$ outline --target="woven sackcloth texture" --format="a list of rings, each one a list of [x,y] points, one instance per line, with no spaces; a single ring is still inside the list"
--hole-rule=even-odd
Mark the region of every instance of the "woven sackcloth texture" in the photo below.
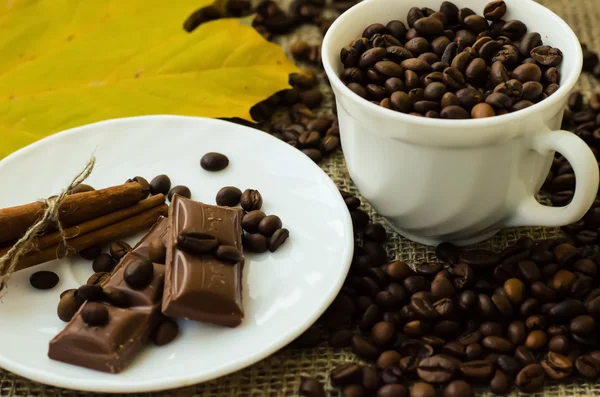
[[[354,360],[353,354],[348,351],[329,349],[324,342],[320,347],[309,349],[286,348],[266,359],[248,368],[225,377],[202,384],[175,390],[143,394],[143,396],[162,397],[170,396],[179,397],[257,397],[296,396],[301,376],[313,376],[326,383],[329,371],[338,364]],[[600,51],[600,0],[537,0],[566,20],[574,29],[580,40],[596,51]],[[25,379],[0,369],[0,396],[13,397],[47,397],[88,396],[91,394],[46,386]],[[433,258],[433,250],[402,238],[388,229],[390,238],[387,244],[389,258],[401,258],[412,265]],[[480,245],[498,250],[522,236],[528,235],[534,238],[549,238],[557,236],[558,230],[543,228],[523,228],[507,230]],[[550,397],[569,396],[567,397],[600,396],[600,384],[579,383],[548,385],[543,395]],[[357,194],[357,192],[348,174],[342,154],[339,153],[322,162],[322,167],[340,188]],[[317,44],[322,37],[315,26],[302,26],[286,37],[281,37],[276,40],[286,48],[296,39],[301,38],[312,44]],[[600,84],[591,76],[582,76],[578,84],[580,89],[589,94],[593,90],[600,90]],[[331,104],[332,96],[329,87],[322,83],[322,89],[326,97],[326,103]],[[383,223],[382,219],[373,213],[372,209],[363,200],[363,208],[372,214],[376,222]],[[327,389],[331,396],[340,395],[327,384]],[[479,395],[486,396],[491,394],[481,390]],[[200,358],[210,360],[209,356]],[[419,0],[414,0],[416,6]],[[513,396],[520,395],[515,392]]]

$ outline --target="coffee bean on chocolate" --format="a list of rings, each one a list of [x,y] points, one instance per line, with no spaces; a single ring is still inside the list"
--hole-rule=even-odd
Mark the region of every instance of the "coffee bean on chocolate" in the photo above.
[[[204,254],[209,253],[215,250],[219,244],[217,239],[213,234],[183,230],[177,237],[177,247],[186,252],[193,254]]]
[[[257,190],[251,189],[246,189],[242,194],[240,201],[241,206],[244,210],[248,212],[258,210],[262,207],[263,201],[261,194]]]
[[[127,266],[124,271],[124,279],[129,286],[134,289],[141,289],[146,287],[152,280],[154,269],[153,264],[151,261],[143,259],[138,259],[136,258],[130,262]]]
[[[57,285],[59,281],[59,277],[56,273],[49,271],[39,271],[32,274],[29,279],[31,286],[37,289],[42,290],[52,289]]]
[[[260,253],[266,252],[269,247],[269,241],[266,237],[261,234],[257,233],[245,233],[242,237],[243,248],[251,252]]]
[[[94,272],[111,272],[115,266],[115,262],[112,256],[106,253],[103,253],[94,259],[92,266]]]
[[[81,317],[85,323],[91,326],[101,326],[107,323],[109,318],[109,313],[105,305],[101,303],[95,302],[87,302],[81,310]]]
[[[174,195],[176,194],[188,199],[191,198],[191,193],[190,189],[186,186],[180,185],[173,187],[169,192],[167,197],[169,201],[172,201]]]
[[[215,256],[220,259],[227,262],[236,263],[242,260],[243,256],[240,250],[233,246],[229,245],[219,245],[215,252]]]
[[[150,261],[154,263],[165,264],[166,262],[166,247],[164,243],[158,238],[149,243],[148,249],[148,256]]]
[[[98,246],[94,247],[93,247],[83,250],[80,251],[79,254],[81,257],[87,260],[92,260],[96,258],[101,253],[102,249],[102,247]]]
[[[86,284],[79,287],[77,291],[77,295],[84,300],[89,301],[98,301],[104,298],[103,288],[99,285],[90,285]]]
[[[104,287],[103,292],[103,299],[107,302],[114,306],[120,307],[124,308],[129,307],[130,303],[129,295],[127,293],[120,289],[112,287]]]
[[[123,258],[126,254],[132,250],[131,246],[127,243],[123,241],[117,241],[110,244],[109,250],[111,257],[116,261],[118,261]]]
[[[169,192],[171,185],[170,179],[167,175],[161,174],[152,179],[150,183],[150,192],[154,195],[158,194],[162,194],[166,196]]]
[[[279,228],[281,229],[276,230],[273,234],[269,240],[269,251],[271,252],[275,252],[289,237],[289,230],[284,228]]]
[[[97,285],[102,285],[109,279],[111,274],[107,272],[101,272],[99,273],[95,273],[90,276],[87,281],[86,284],[90,285],[94,285],[99,284]]]
[[[65,322],[69,322],[84,302],[84,301],[81,297],[77,296],[77,290],[71,290],[63,295],[60,300],[58,305],[57,312],[58,316],[61,320]]]
[[[215,152],[210,152],[201,157],[200,164],[202,168],[208,171],[220,171],[226,168],[229,163],[229,159],[223,154]]]
[[[81,184],[76,185],[73,189],[70,190],[69,194],[74,194],[87,192],[96,190],[91,186],[86,184],[79,183]]]
[[[237,206],[240,202],[241,197],[242,193],[241,190],[236,187],[232,186],[227,186],[220,189],[217,193],[216,197],[216,201],[217,205],[224,206],[233,207]]]

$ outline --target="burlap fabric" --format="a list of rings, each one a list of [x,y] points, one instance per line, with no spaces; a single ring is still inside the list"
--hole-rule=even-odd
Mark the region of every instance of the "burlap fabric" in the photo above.
[[[261,397],[296,396],[301,376],[313,376],[326,383],[329,371],[338,364],[357,359],[348,351],[331,349],[323,345],[312,349],[300,349],[286,348],[266,359],[241,371],[213,381],[181,389],[145,394],[143,396],[162,397],[170,396],[179,397]],[[537,0],[542,4],[550,8],[564,19],[573,27],[580,40],[596,51],[600,51],[600,0]],[[0,396],[21,397],[37,396],[41,397],[82,396],[91,394],[46,386],[25,379],[0,369]],[[402,238],[388,229],[390,238],[387,247],[390,258],[400,258],[412,264],[433,258],[433,250]],[[507,230],[480,245],[498,250],[522,236],[528,235],[533,238],[549,238],[557,236],[558,230],[545,228],[523,228]],[[543,395],[551,397],[567,396],[569,397],[600,396],[600,384],[579,383],[548,385]],[[353,184],[349,177],[343,157],[340,153],[323,162],[322,167],[340,188],[357,193]],[[315,45],[320,40],[321,36],[317,29],[311,26],[305,26],[295,31],[293,35],[278,40],[284,47],[289,48],[289,44],[300,37]],[[591,76],[582,76],[578,84],[580,89],[589,94],[593,90],[600,90],[600,83]],[[371,213],[377,222],[383,223],[383,220],[373,213],[372,209],[365,203],[362,207]],[[322,85],[327,101],[332,102],[331,93],[327,85]],[[327,389],[331,396],[340,395],[327,385]],[[481,389],[480,396],[492,395]],[[198,359],[210,360],[209,356]],[[513,396],[522,395],[515,392]]]

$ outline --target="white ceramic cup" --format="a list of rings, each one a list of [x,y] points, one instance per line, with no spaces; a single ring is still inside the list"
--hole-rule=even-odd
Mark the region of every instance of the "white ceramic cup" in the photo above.
[[[582,53],[577,37],[565,22],[548,9],[530,0],[506,0],[508,11],[505,20],[520,19],[529,29],[540,33],[544,43],[561,49],[564,55],[561,67],[561,87],[555,94],[535,105],[515,113],[484,119],[456,120],[429,119],[395,112],[369,102],[350,91],[338,77],[343,68],[339,58],[341,48],[360,36],[365,27],[376,22],[385,24],[394,18],[406,22],[407,11],[414,5],[439,9],[442,0],[365,0],[341,15],[329,29],[323,41],[322,52],[323,64],[336,98],[342,144],[350,175],[361,193],[397,232],[412,240],[429,245],[447,241],[460,245],[470,244],[486,239],[502,228],[520,226],[562,226],[579,220],[591,206],[598,190],[598,163],[586,144],[571,132],[560,130],[564,108],[569,94],[581,73]],[[566,206],[557,208],[540,205],[535,198],[549,171],[555,151],[565,156],[573,167],[577,182],[573,201]],[[458,8],[469,7],[481,15],[488,0],[455,0]]]

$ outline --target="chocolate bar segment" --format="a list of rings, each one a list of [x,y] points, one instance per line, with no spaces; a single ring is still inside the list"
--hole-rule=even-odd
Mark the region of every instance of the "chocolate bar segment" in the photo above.
[[[178,238],[183,232],[208,234],[216,237],[220,245],[232,246],[242,252],[241,233],[242,209],[208,205],[175,195],[169,210],[169,234],[167,246],[166,271],[162,310],[166,316],[178,317],[230,327],[236,327],[242,322],[244,314],[242,300],[242,276],[244,260],[233,263],[218,259],[214,253],[200,254],[182,250],[178,245]]]
[[[81,312],[89,302],[85,303],[63,330],[50,342],[48,355],[52,359],[96,370],[113,373],[121,372],[130,363],[146,344],[151,333],[162,317],[160,310],[165,269],[164,265],[153,263],[153,279],[145,288],[133,289],[124,281],[124,271],[128,264],[140,259],[148,259],[148,245],[156,239],[160,239],[166,244],[168,224],[167,218],[161,217],[148,234],[122,260],[111,276],[102,286],[122,290],[128,297],[128,307],[122,308],[104,304],[108,310],[108,322],[101,326],[90,326],[83,320]]]

